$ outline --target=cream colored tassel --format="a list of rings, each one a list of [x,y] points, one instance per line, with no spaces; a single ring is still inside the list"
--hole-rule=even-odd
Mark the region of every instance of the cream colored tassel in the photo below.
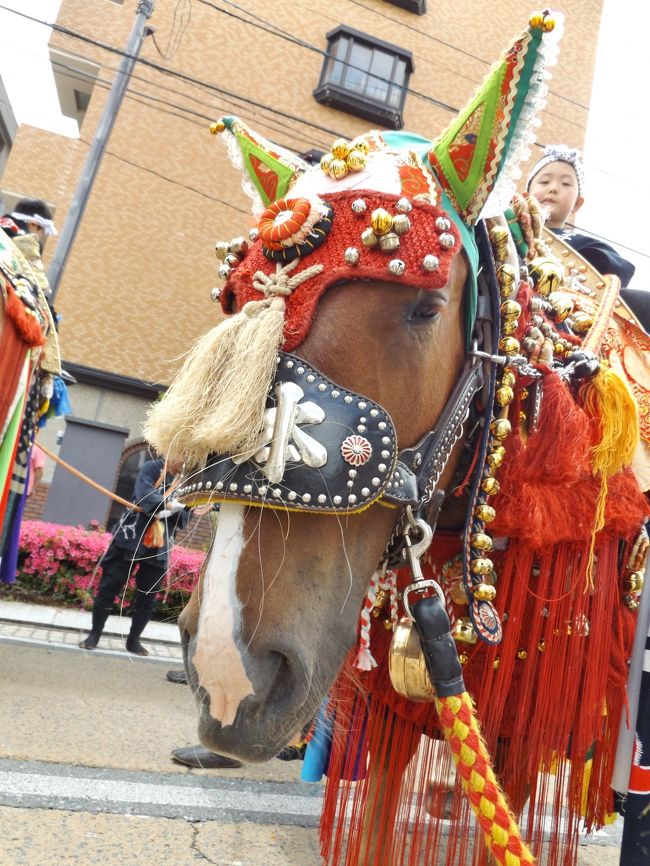
[[[269,276],[259,272],[255,274],[254,285],[267,296],[264,300],[247,302],[241,311],[218,325],[196,343],[165,395],[150,408],[144,434],[157,452],[171,460],[181,459],[191,469],[203,465],[209,453],[242,453],[253,448],[263,430],[266,399],[275,375],[277,354],[282,341],[285,321],[285,299],[295,287],[323,269],[322,265],[312,266],[294,277],[287,276],[298,261],[287,266],[278,266],[275,274]]]

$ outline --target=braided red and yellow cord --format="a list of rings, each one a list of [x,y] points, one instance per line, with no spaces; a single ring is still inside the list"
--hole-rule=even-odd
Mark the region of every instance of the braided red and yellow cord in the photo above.
[[[436,706],[445,737],[450,744],[455,764],[463,787],[484,834],[485,843],[500,866],[527,866],[535,863],[535,859],[523,841],[516,821],[508,805],[504,794],[495,776],[487,748],[480,731],[470,696],[465,692],[460,695],[436,699]]]

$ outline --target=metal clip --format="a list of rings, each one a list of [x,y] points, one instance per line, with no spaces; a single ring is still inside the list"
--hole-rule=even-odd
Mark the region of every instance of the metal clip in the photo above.
[[[402,556],[407,562],[414,578],[414,582],[405,588],[403,592],[403,602],[406,614],[413,620],[413,616],[410,607],[409,595],[413,593],[420,594],[432,588],[445,606],[446,601],[441,587],[434,579],[425,579],[421,568],[420,559],[429,547],[433,537],[433,530],[427,522],[420,518],[415,518],[411,509],[408,505],[406,511],[408,523],[403,531],[404,545]],[[418,541],[414,542],[410,539],[412,530],[416,530],[420,537]]]

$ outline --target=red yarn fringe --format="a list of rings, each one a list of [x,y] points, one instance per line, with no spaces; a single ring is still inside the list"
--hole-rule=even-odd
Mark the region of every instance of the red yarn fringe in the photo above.
[[[38,321],[32,316],[28,314],[24,305],[17,296],[13,287],[8,283],[6,283],[7,295],[6,293],[5,310],[8,319],[12,320],[21,339],[26,343],[29,348],[33,348],[44,345],[45,341],[45,335]]]
[[[536,855],[552,866],[572,866],[576,861],[580,829],[601,826],[612,807],[611,776],[620,718],[625,706],[625,685],[636,617],[622,602],[622,580],[629,547],[650,510],[630,470],[610,478],[605,528],[597,537],[593,590],[584,587],[599,484],[590,471],[589,454],[597,432],[560,377],[546,370],[539,431],[525,439],[516,430],[504,444],[508,455],[500,474],[501,492],[494,502],[498,518],[491,526],[492,534],[509,538],[505,551],[491,554],[498,575],[496,604],[503,621],[503,641],[498,647],[458,645],[468,658],[464,668],[466,687],[477,703],[477,714],[502,782],[516,812],[527,806],[524,832]],[[328,700],[336,722],[321,828],[322,853],[329,866],[399,866],[485,864],[486,854],[470,810],[458,786],[446,784],[453,775],[451,755],[441,737],[434,704],[409,702],[392,690],[387,662],[391,634],[375,619],[370,640],[378,668],[363,674],[353,668],[354,652],[349,656]],[[436,535],[426,571],[440,580],[441,566],[462,548],[459,534]],[[439,817],[449,812],[450,825]]]

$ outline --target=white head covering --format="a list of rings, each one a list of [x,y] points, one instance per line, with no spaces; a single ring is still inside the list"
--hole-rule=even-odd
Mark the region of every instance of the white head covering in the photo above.
[[[58,233],[52,220],[44,217],[38,214],[26,214],[19,212],[14,212],[10,214],[12,218],[24,222],[30,222],[35,223],[41,227],[47,236],[53,235],[57,235]]]
[[[578,183],[578,192],[582,196],[584,187],[584,173],[582,160],[580,151],[562,144],[545,146],[544,154],[532,169],[528,177],[527,184],[527,188],[529,188],[532,180],[544,167],[553,162],[558,161],[565,162],[572,166],[576,174]]]

